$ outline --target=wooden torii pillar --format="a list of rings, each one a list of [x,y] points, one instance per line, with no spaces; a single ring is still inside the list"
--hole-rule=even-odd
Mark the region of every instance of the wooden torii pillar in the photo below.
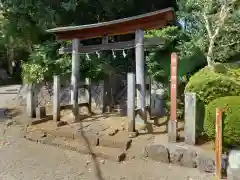
[[[73,107],[74,121],[77,121],[79,117],[78,102],[78,83],[80,79],[79,74],[80,62],[80,58],[79,49],[80,43],[79,39],[76,39],[76,38],[72,40],[72,67],[71,84],[72,88],[71,89],[71,100]]]
[[[145,73],[145,68],[144,49],[144,31],[141,29],[137,29],[135,33],[135,52],[136,70],[136,76],[137,102],[137,107],[138,113],[136,121],[136,123],[142,124],[146,124],[147,119],[146,106],[146,92]]]

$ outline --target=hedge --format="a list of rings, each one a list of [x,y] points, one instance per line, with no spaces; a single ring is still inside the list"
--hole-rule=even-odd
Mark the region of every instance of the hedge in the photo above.
[[[216,99],[208,104],[206,107],[204,122],[204,130],[206,134],[209,138],[213,140],[215,137],[215,124],[216,112],[216,108],[220,108],[224,110],[223,117],[223,138],[224,144],[223,142],[224,147],[228,147],[230,145],[237,146],[235,145],[240,145],[240,96],[226,96],[228,97],[223,97]]]
[[[240,94],[240,82],[237,78],[236,76],[232,75],[232,71],[227,70],[226,72],[222,73],[216,72],[211,69],[207,67],[205,67],[193,75],[190,79],[187,85],[186,84],[185,92],[195,92],[198,98],[198,99],[206,104],[210,103],[211,101],[220,97],[231,96],[239,96]]]

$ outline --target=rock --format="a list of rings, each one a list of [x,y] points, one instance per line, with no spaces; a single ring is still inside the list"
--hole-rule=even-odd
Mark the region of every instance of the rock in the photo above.
[[[229,164],[227,171],[227,176],[228,180],[240,180],[240,150],[238,149],[234,149],[229,152],[228,164]]]
[[[240,170],[240,150],[231,150],[229,153],[228,163],[230,168],[232,169],[236,169]]]
[[[102,164],[105,164],[105,160],[100,160],[101,165]]]
[[[7,120],[5,124],[6,127],[8,127],[14,124],[15,123],[17,122],[14,120]]]
[[[227,173],[227,180],[240,180],[240,171],[236,169],[232,169],[229,167],[228,166]]]
[[[169,153],[168,148],[164,147],[166,146],[160,145],[152,145],[145,147],[143,151],[143,156],[146,157],[150,158],[150,159],[165,163],[170,163]]]
[[[134,138],[138,136],[138,131],[134,132],[128,132],[128,137],[130,138]]]
[[[35,131],[31,132],[27,134],[26,134],[25,138],[31,141],[40,142],[44,140],[43,138],[47,137],[46,136],[46,134],[44,132],[40,131]]]
[[[114,136],[116,133],[117,135],[118,129],[111,129],[108,133],[109,136]]]
[[[135,159],[137,158],[133,155],[134,156],[130,156],[129,159]]]
[[[197,155],[196,151],[189,149],[188,149],[181,147],[174,147],[170,149],[169,148],[170,156],[170,160],[172,164],[176,164],[187,167],[192,168],[196,168],[197,166],[196,159]]]
[[[137,125],[137,129],[140,134],[145,134],[154,132],[153,131],[153,129],[152,124],[148,123],[146,124],[139,124]]]
[[[87,161],[85,164],[85,166],[89,166],[87,165],[91,164],[91,161]]]
[[[206,172],[213,173],[215,172],[215,160],[214,156],[212,156],[209,154],[203,152],[199,152],[197,159],[197,165],[198,169],[202,172]]]
[[[125,123],[122,123],[121,126],[120,130],[123,131],[127,128],[126,127]]]
[[[121,154],[117,156],[117,162],[120,162],[125,160],[126,158],[126,154],[124,152],[122,153]]]
[[[61,127],[62,126],[68,125],[68,122],[64,121],[61,121],[57,122],[57,127]]]
[[[172,164],[176,164],[181,165],[181,162],[183,158],[183,155],[186,150],[182,148],[171,148],[170,150],[169,148],[170,156],[170,161]]]
[[[125,131],[125,127],[121,127],[120,130],[121,131]]]
[[[186,167],[192,168],[196,168],[197,166],[197,161],[196,163],[197,159],[197,152],[194,150],[188,150],[183,152],[183,157],[181,162],[181,166],[182,165]]]

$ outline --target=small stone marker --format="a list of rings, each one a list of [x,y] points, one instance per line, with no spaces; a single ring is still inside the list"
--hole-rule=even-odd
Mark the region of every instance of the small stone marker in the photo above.
[[[38,107],[36,110],[36,117],[41,119],[46,117],[46,108],[44,107]]]
[[[186,93],[185,96],[185,125],[184,129],[185,137],[185,143],[191,145],[195,145],[196,139],[196,94],[194,93]]]
[[[134,132],[135,130],[135,74],[132,73],[128,73],[127,80],[128,80],[127,89],[127,109],[128,125],[128,132]]]
[[[27,111],[28,117],[33,118],[37,117],[36,116],[36,99],[34,91],[34,86],[33,84],[29,84],[28,86],[27,93]]]
[[[60,121],[60,77],[58,76],[54,76],[53,92],[53,120],[56,121]]]
[[[229,165],[227,171],[227,179],[230,180],[240,180],[240,149],[234,149],[236,150],[232,150],[229,152],[228,165]]]

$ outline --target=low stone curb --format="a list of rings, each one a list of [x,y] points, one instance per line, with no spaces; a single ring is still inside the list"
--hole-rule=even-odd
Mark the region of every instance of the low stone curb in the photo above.
[[[202,150],[195,148],[197,147],[185,146],[180,146],[176,144],[172,144],[166,145],[159,144],[155,145],[150,145],[143,148],[142,157],[147,157],[151,159],[159,162],[175,164],[178,165],[191,168],[198,168],[201,172],[205,172],[214,173],[215,171],[215,159],[214,154],[211,154]]]
[[[34,119],[31,123],[30,121],[30,125],[35,125],[47,122],[53,119],[53,116],[46,116],[46,117],[39,119]]]

